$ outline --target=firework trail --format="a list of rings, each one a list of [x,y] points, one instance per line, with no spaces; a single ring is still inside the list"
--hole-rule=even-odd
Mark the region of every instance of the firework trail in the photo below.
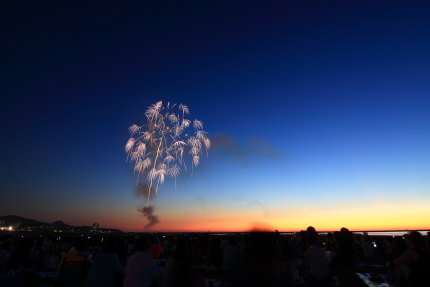
[[[153,192],[149,193],[149,185],[150,184],[146,183],[139,182],[138,184],[137,182],[135,189],[135,193],[134,193],[136,197],[142,197],[148,200],[149,201],[153,199],[155,194],[155,192]],[[153,190],[154,189],[150,190],[153,191]]]
[[[134,163],[134,170],[138,175],[138,180],[148,181],[148,202],[152,192],[157,194],[159,185],[163,183],[168,176],[173,177],[176,185],[176,178],[182,170],[187,171],[187,155],[191,156],[189,157],[191,168],[197,167],[199,163],[204,150],[207,156],[211,142],[203,128],[203,123],[196,119],[192,121],[186,117],[189,115],[189,108],[181,103],[179,106],[168,103],[164,106],[162,101],[159,101],[151,106],[145,111],[146,124],[142,125],[133,124],[129,128],[131,135],[125,146],[125,150],[128,160]]]

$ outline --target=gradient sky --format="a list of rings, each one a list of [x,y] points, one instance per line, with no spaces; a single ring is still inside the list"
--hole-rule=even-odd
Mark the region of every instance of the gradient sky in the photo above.
[[[1,4],[2,33],[1,68],[0,215],[14,214],[46,221],[62,220],[75,225],[98,223],[128,231],[142,231],[147,221],[136,209],[146,203],[134,193],[136,177],[126,159],[124,145],[128,137],[128,125],[143,122],[145,108],[159,100],[187,104],[190,108],[191,116],[202,120],[215,145],[193,176],[183,175],[178,181],[176,191],[171,181],[164,184],[153,204],[160,221],[152,230],[183,231],[247,230],[255,226],[288,230],[301,230],[312,224],[319,230],[337,230],[344,226],[354,230],[430,228],[430,3],[426,1],[218,1],[175,3],[154,1],[126,6],[117,3],[100,5],[54,2],[48,6],[13,1]]]

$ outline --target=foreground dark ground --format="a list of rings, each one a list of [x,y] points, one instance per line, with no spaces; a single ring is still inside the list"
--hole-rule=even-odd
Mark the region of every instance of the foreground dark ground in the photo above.
[[[213,234],[122,234],[112,235],[45,233],[22,233],[6,232],[0,234],[0,286],[125,286],[279,286],[367,286],[357,274],[368,275],[373,282],[388,282],[393,286],[425,286],[429,285],[414,285],[406,279],[389,275],[399,266],[387,269],[387,263],[391,266],[393,261],[411,248],[409,237],[377,236],[371,237],[361,234],[354,234],[345,229],[339,232],[324,234],[319,234],[309,227],[308,230],[289,235],[272,232],[253,232],[242,234],[217,235]],[[425,252],[419,254],[423,258],[427,256],[428,236],[421,238]],[[429,283],[428,278],[421,278],[420,284]],[[430,271],[425,260],[418,262]]]

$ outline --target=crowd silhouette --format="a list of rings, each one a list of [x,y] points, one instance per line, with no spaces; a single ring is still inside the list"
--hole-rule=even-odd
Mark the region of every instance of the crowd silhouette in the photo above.
[[[429,235],[425,236],[415,230],[403,236],[372,236],[350,232],[347,228],[341,228],[339,232],[320,233],[310,225],[306,230],[292,234],[257,231],[243,233],[218,235],[206,233],[186,234],[134,234],[102,236],[84,235],[68,235],[25,233],[0,233],[0,286],[43,286],[126,287],[221,286],[365,286],[365,280],[355,274],[367,274],[370,281],[377,282],[387,282],[395,286],[430,286],[430,277]]]

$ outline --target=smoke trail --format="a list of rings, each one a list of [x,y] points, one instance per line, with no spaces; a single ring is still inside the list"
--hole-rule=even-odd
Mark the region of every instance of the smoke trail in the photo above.
[[[156,195],[155,192],[155,188],[153,187],[151,187],[151,192],[149,192],[150,188],[149,184],[148,184],[140,182],[136,185],[135,192],[135,196],[138,197],[143,197],[146,201],[150,201],[154,199]]]
[[[253,157],[262,157],[269,158],[275,160],[285,160],[286,156],[277,151],[269,142],[261,138],[250,138],[244,143],[239,142],[234,138],[230,136],[222,134],[212,136],[212,146],[211,146],[214,151],[219,151],[225,154],[232,159],[238,160],[246,165]]]
[[[159,223],[159,220],[157,216],[155,215],[154,214],[154,206],[146,206],[138,209],[138,211],[142,213],[144,217],[146,217],[148,221],[148,222],[144,227],[144,229],[147,229]]]

